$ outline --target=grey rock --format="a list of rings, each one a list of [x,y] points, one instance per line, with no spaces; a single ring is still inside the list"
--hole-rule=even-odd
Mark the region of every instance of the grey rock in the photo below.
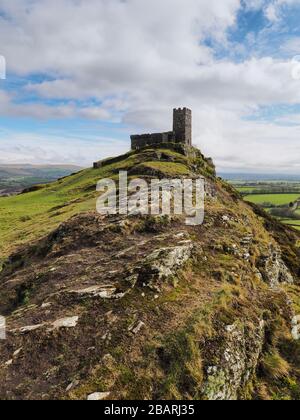
[[[144,322],[140,321],[134,323],[128,328],[129,332],[131,332],[135,335],[139,333],[140,332],[142,328],[146,327],[145,326]]]
[[[74,328],[77,326],[79,319],[78,315],[73,317],[69,317],[60,319],[56,321],[52,324],[52,329],[69,328]]]
[[[68,385],[67,389],[66,387],[66,392],[68,392],[75,388],[75,387],[79,385],[79,381],[75,380],[77,381],[74,381]]]
[[[292,320],[292,336],[295,341],[296,341],[300,340],[300,316],[295,316]]]
[[[249,382],[255,373],[263,346],[264,340],[264,323],[262,322],[256,326],[244,326],[238,323],[226,327],[224,331],[220,331],[219,336],[213,341],[206,346],[214,353],[206,355],[207,361],[215,360],[215,364],[206,368],[206,378],[202,390],[203,399],[214,400],[237,400],[241,391]]]
[[[259,258],[257,269],[258,268],[262,276],[263,280],[267,283],[272,287],[275,287],[281,284],[294,284],[294,278],[282,259],[281,251],[271,246],[268,254]]]
[[[20,348],[13,353],[13,357],[16,358],[14,357],[18,357],[21,352],[23,348],[22,347]]]
[[[160,282],[175,275],[182,266],[191,258],[194,247],[192,241],[185,241],[184,244],[179,246],[159,249],[150,254],[145,260],[142,266],[136,268],[139,275],[139,281],[145,286],[149,287],[154,290],[160,292]]]
[[[46,324],[36,324],[38,325],[27,326],[23,327],[18,330],[14,330],[14,332],[20,332],[21,334],[25,334],[30,332],[35,331],[43,327]]]
[[[78,290],[73,290],[69,293],[80,295],[78,296],[98,297],[102,298],[103,299],[111,299],[116,291],[115,287],[111,285],[107,285],[103,286],[95,285],[96,286],[91,286],[87,288]]]
[[[88,401],[99,401],[108,399],[110,395],[110,392],[95,392],[97,393],[90,394],[87,398]]]

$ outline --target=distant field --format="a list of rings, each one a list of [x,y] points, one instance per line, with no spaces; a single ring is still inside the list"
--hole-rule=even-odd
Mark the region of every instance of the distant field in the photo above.
[[[286,219],[285,219],[282,221],[286,224],[298,226],[300,227],[300,220]]]
[[[238,191],[242,194],[245,200],[255,204],[259,205],[279,219],[283,223],[288,225],[300,231],[300,220],[297,220],[297,215],[300,216],[300,209],[294,211],[289,206],[290,203],[294,203],[300,199],[300,180],[296,178],[290,181],[286,180],[270,181],[256,180],[242,181],[234,180],[231,182],[236,189]]]
[[[255,195],[249,195],[245,196],[245,200],[246,200],[255,204],[260,204],[269,203],[275,205],[273,206],[278,206],[288,204],[296,201],[300,196],[299,194],[267,194],[257,195],[253,194]]]
[[[289,223],[283,222],[286,224],[294,228],[295,229],[300,230],[300,225],[294,225]]]
[[[259,187],[244,186],[246,187],[236,187],[237,190],[241,193],[247,193],[251,194],[249,193],[255,192],[255,190]]]

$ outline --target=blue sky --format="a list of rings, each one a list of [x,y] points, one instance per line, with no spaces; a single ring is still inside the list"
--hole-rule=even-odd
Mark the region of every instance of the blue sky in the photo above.
[[[194,142],[204,153],[213,157],[220,171],[248,171],[293,173],[300,174],[299,145],[300,127],[300,0],[188,0],[152,0],[109,0],[59,0],[0,0],[0,55],[5,57],[7,65],[7,79],[0,81],[0,163],[72,163],[89,166],[94,160],[121,153],[129,149],[129,137],[131,133],[171,129],[171,108],[179,106],[191,106],[194,114]]]

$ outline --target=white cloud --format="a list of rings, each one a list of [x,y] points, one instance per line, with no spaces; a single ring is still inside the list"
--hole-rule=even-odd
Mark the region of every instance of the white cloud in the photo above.
[[[266,5],[265,10],[265,14],[268,19],[272,22],[275,23],[279,21],[284,18],[283,9],[286,6],[299,6],[299,0],[270,0]]]
[[[270,4],[265,10],[265,14],[268,19],[272,22],[277,22],[279,19],[279,9],[277,5],[275,4]]]
[[[213,156],[217,165],[218,170],[227,172],[234,171],[242,172],[277,173],[281,173],[300,174],[300,164],[299,160],[300,150],[300,145],[299,141],[300,133],[300,118],[296,116],[292,119],[283,119],[274,123],[264,121],[260,122],[241,120],[235,113],[225,112],[221,112],[208,108],[200,114],[197,123],[203,127],[202,131],[199,130],[200,135],[196,137],[196,142],[208,156]],[[292,123],[296,125],[288,125]]]
[[[115,140],[111,138],[98,138],[91,141],[81,139],[75,136],[65,136],[63,132],[59,135],[47,135],[27,133],[17,134],[13,132],[0,133],[0,164],[14,164],[18,163],[47,164],[55,163],[60,164],[76,164],[89,167],[93,161],[100,159],[100,153],[103,158],[113,156],[117,150],[121,153],[128,151],[126,142]]]
[[[130,130],[144,131],[169,129],[171,125],[170,109],[175,106],[190,106],[194,112],[196,142],[224,168],[238,166],[253,168],[269,163],[275,171],[281,164],[288,170],[297,150],[293,139],[299,135],[298,129],[281,127],[277,124],[246,122],[243,118],[261,106],[267,106],[279,103],[294,104],[300,103],[300,82],[291,78],[292,62],[270,58],[252,59],[239,63],[215,60],[214,51],[203,41],[208,37],[228,48],[227,29],[234,26],[241,6],[240,0],[110,0],[0,0],[0,26],[1,52],[7,59],[9,74],[13,73],[26,77],[30,74],[47,74],[51,80],[38,83],[28,83],[21,94],[39,94],[41,103],[17,103],[19,91],[9,95],[0,90],[0,107],[2,115],[18,118],[29,116],[37,119],[58,118],[79,118],[112,121],[119,119],[128,125],[128,147]],[[59,160],[60,152],[72,162],[77,163],[84,158],[91,161],[99,156],[99,147],[92,145],[90,149],[80,142],[75,141],[76,149],[68,141],[61,149],[58,138],[53,149],[46,138],[34,138],[42,149],[28,153],[32,143],[1,137],[0,144],[2,157],[9,161],[17,157],[36,161],[40,159]],[[247,0],[247,8],[257,10],[262,8],[273,23],[280,19],[282,6],[296,4],[296,0]],[[124,144],[108,141],[109,154],[115,154],[124,149]],[[65,100],[56,106],[48,105],[47,99]],[[13,148],[11,144],[18,145],[18,149]],[[91,104],[89,98],[96,98]]]
[[[285,53],[289,54],[290,56],[293,55],[299,55],[300,53],[300,37],[292,37],[284,43],[281,48],[281,50]]]

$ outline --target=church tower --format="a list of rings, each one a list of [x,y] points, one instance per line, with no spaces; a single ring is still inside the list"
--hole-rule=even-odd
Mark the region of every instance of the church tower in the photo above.
[[[183,143],[189,146],[192,146],[192,111],[187,108],[182,108],[184,109],[179,108],[173,110],[173,130],[175,134],[175,141],[179,143]]]

